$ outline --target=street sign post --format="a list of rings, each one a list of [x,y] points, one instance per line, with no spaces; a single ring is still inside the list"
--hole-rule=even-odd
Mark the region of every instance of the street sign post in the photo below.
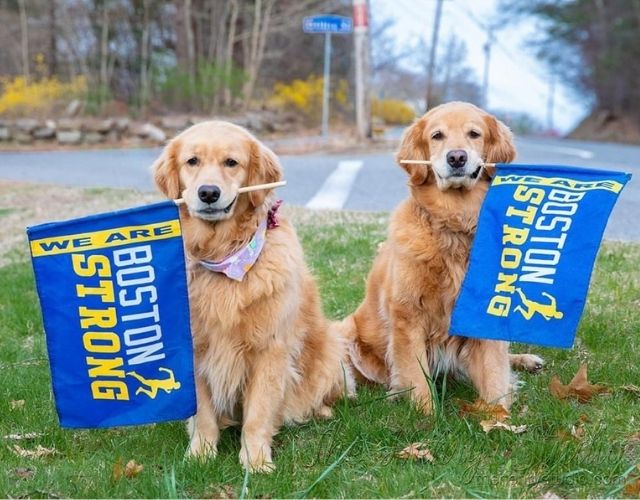
[[[353,30],[353,23],[351,18],[343,16],[333,15],[317,15],[303,18],[303,31],[306,33],[316,34],[321,33],[325,35],[324,54],[323,98],[322,121],[322,136],[328,137],[329,129],[329,102],[330,80],[331,44],[331,34],[338,34],[343,35],[350,34]]]

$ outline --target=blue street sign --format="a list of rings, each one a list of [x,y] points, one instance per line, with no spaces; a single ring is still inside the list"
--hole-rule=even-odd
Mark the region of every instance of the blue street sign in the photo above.
[[[345,34],[350,34],[353,30],[353,23],[351,18],[349,17],[334,15],[317,15],[315,16],[305,17],[303,20],[303,31],[307,33],[322,33]]]

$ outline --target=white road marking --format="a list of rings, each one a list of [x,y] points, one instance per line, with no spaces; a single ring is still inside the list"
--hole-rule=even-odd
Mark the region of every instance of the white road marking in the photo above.
[[[343,208],[347,200],[358,173],[363,165],[363,161],[356,160],[350,161],[340,161],[336,169],[330,174],[321,187],[306,205],[306,208],[313,209],[325,209],[339,210]]]
[[[545,144],[540,144],[528,142],[528,145],[550,152],[555,152],[572,156],[576,156],[582,159],[590,159],[594,157],[594,153],[588,150],[570,147],[558,146],[552,146]]]

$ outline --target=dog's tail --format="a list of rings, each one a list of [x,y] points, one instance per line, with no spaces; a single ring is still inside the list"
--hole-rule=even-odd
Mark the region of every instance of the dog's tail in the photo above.
[[[385,365],[372,353],[362,344],[359,338],[357,324],[353,315],[349,315],[343,320],[334,324],[334,328],[338,330],[343,338],[348,342],[348,353],[350,362],[359,379],[385,384],[388,382],[388,373]]]

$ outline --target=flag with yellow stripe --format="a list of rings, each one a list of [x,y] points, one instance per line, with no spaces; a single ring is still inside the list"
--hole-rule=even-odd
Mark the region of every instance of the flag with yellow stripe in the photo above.
[[[178,209],[172,201],[156,204],[60,222],[39,225],[27,229],[37,289],[43,317],[56,406],[62,427],[90,428],[140,424],[187,418],[196,412],[192,350],[184,253]]]

